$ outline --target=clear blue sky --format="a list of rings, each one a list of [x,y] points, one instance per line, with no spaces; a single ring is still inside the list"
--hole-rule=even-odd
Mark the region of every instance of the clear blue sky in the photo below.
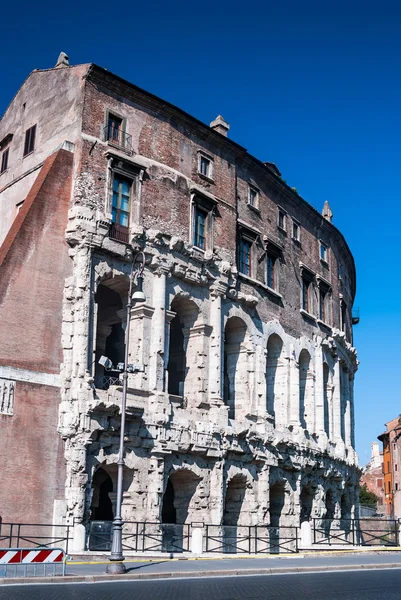
[[[361,464],[367,463],[371,443],[384,428],[384,423],[401,413],[398,373],[401,330],[400,306],[401,284],[399,263],[400,217],[395,208],[400,201],[401,127],[401,6],[398,0],[314,0],[288,0],[191,2],[182,0],[118,3],[95,2],[34,3],[24,0],[17,5],[9,2],[2,7],[2,49],[3,65],[0,92],[0,114],[31,69],[53,67],[61,50],[69,54],[71,64],[94,62],[173,103],[208,124],[220,112],[231,125],[230,137],[260,159],[276,162],[287,182],[319,210],[327,198],[334,213],[334,223],[344,234],[356,259],[358,290],[355,306],[360,306],[361,322],[355,329],[355,342],[361,363],[356,380],[356,441]]]

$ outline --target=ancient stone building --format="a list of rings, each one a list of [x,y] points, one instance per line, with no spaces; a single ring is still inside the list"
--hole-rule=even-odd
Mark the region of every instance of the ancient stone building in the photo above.
[[[354,446],[353,382],[358,363],[352,341],[352,308],[355,291],[355,263],[345,240],[333,223],[328,202],[321,214],[285,184],[275,164],[258,160],[227,136],[229,125],[220,115],[208,127],[190,115],[94,64],[71,66],[62,54],[55,68],[33,71],[13,98],[0,123],[0,374],[2,479],[14,484],[0,487],[0,514],[4,520],[85,523],[92,519],[112,519],[114,509],[122,390],[118,370],[106,371],[97,361],[105,354],[115,366],[123,360],[129,275],[134,253],[142,248],[146,256],[144,283],[146,302],[133,306],[130,322],[130,362],[144,364],[145,371],[129,375],[127,410],[123,516],[126,520],[183,523],[297,525],[308,518],[351,516],[357,503],[359,471]]]

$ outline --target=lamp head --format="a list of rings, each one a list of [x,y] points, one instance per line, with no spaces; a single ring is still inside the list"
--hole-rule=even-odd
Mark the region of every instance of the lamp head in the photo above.
[[[132,296],[132,300],[135,302],[145,302],[146,300],[146,296],[144,292],[143,291],[143,278],[142,273],[139,273],[137,279],[137,286]]]

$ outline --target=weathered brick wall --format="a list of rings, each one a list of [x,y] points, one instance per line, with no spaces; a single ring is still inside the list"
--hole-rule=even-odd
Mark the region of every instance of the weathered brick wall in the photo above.
[[[61,342],[62,300],[65,279],[70,273],[71,266],[64,237],[70,200],[73,153],[61,150],[46,161],[0,250],[0,309],[1,313],[0,328],[0,364],[57,374],[62,359]]]
[[[0,415],[0,453],[2,457],[0,472],[1,483],[0,490],[0,515],[4,522],[39,523],[53,523],[53,507],[55,499],[64,500],[65,472],[63,449],[64,444],[57,432],[57,422],[60,390],[54,387],[17,382],[15,390],[14,416]]]

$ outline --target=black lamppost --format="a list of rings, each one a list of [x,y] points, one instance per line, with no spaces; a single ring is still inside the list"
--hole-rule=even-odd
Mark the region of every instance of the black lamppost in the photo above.
[[[129,355],[130,321],[131,309],[133,304],[146,301],[146,297],[142,289],[143,277],[143,273],[145,262],[145,254],[141,251],[135,255],[132,263],[129,286],[128,300],[126,310],[125,350],[124,367],[122,374],[123,382],[121,415],[120,438],[119,451],[116,506],[116,512],[112,527],[112,540],[111,553],[108,559],[112,562],[107,566],[107,572],[113,574],[121,574],[126,571],[122,547],[122,533],[123,521],[121,515],[124,462],[124,446],[125,426],[128,373],[136,372],[135,365],[128,365]],[[137,288],[133,294],[133,286],[135,282]]]

